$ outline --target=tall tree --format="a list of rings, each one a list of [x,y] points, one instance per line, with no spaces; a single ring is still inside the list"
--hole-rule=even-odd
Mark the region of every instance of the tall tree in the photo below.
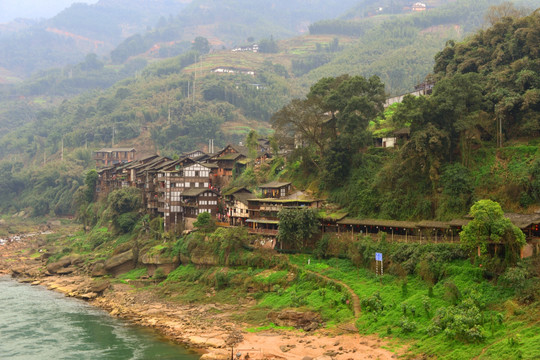
[[[489,244],[500,245],[504,247],[506,260],[509,263],[515,263],[519,257],[521,248],[525,243],[525,234],[506,217],[500,205],[496,202],[489,200],[480,200],[473,205],[470,210],[470,214],[473,219],[463,229],[460,235],[462,244],[474,253],[478,248],[481,254],[486,254]]]
[[[210,45],[208,40],[205,37],[199,36],[194,39],[194,40],[192,44],[192,50],[196,51],[203,55],[209,53],[210,49]]]
[[[330,133],[327,131],[326,122],[330,117],[324,113],[319,99],[312,97],[304,100],[294,99],[290,103],[274,114],[271,121],[276,132],[280,137],[289,139],[288,143],[293,144],[300,141],[305,143],[305,145],[312,145],[316,147],[319,156],[322,156],[328,144],[329,137]]]
[[[278,213],[279,225],[278,240],[283,244],[287,244],[294,249],[300,249],[305,247],[306,241],[318,232],[318,227],[319,221],[315,210],[310,208],[284,208]]]

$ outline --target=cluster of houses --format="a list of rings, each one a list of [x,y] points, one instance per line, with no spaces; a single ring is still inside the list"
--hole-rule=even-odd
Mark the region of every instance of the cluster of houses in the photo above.
[[[213,73],[224,74],[239,74],[255,76],[255,71],[252,69],[247,68],[243,68],[228,66],[224,66],[220,67],[214,68],[212,70]]]
[[[231,50],[233,52],[252,52],[257,53],[259,50],[259,45],[257,44],[253,44],[246,46],[242,46],[236,47]]]
[[[230,209],[231,204],[226,204],[222,199],[221,189],[227,186],[232,179],[235,172],[241,173],[251,160],[258,164],[272,156],[269,150],[270,145],[267,139],[259,139],[256,159],[248,159],[248,149],[242,146],[228,145],[215,153],[207,154],[199,150],[184,154],[178,159],[171,159],[167,157],[156,155],[149,156],[136,160],[135,148],[105,148],[95,152],[94,157],[99,174],[96,190],[98,197],[107,196],[111,191],[125,187],[135,187],[141,190],[144,206],[149,214],[163,216],[164,226],[167,231],[175,231],[179,229],[190,229],[199,214],[206,212],[220,222],[238,221],[234,215],[230,220],[228,214],[240,214],[242,203],[237,203],[240,209]]]
[[[135,187],[140,188],[147,213],[163,217],[165,231],[191,230],[198,214],[208,212],[220,226],[246,226],[249,232],[265,239],[274,239],[278,233],[278,212],[284,208],[313,208],[319,211],[321,233],[334,233],[342,236],[369,235],[384,236],[390,241],[416,241],[459,242],[459,233],[469,220],[459,219],[446,222],[438,221],[422,221],[418,222],[372,219],[358,219],[348,217],[346,212],[338,211],[327,213],[327,209],[323,209],[321,200],[313,198],[300,191],[294,191],[290,182],[272,182],[258,186],[260,193],[256,194],[246,188],[233,188],[227,187],[235,173],[241,173],[251,160],[259,164],[272,156],[269,150],[269,141],[260,138],[256,159],[249,159],[246,147],[229,144],[215,153],[208,154],[198,150],[187,153],[175,160],[158,155],[154,155],[135,160],[135,148],[112,148],[99,150],[94,154],[99,177],[96,189],[98,196],[106,196],[110,191],[124,187]],[[522,250],[522,256],[527,257],[539,252],[540,228],[540,214],[523,215],[508,213],[507,217],[526,234],[528,244]],[[271,241],[273,247],[277,241]]]

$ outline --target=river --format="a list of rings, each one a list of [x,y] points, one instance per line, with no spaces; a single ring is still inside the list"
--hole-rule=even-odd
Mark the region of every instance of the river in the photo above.
[[[106,312],[92,307],[80,300],[69,298],[43,288],[19,283],[6,276],[0,276],[0,359],[33,360],[65,359],[90,360],[143,360],[160,359],[195,360],[200,357],[190,353],[181,346],[169,342],[159,337],[151,330],[132,326],[127,322],[110,317]]]

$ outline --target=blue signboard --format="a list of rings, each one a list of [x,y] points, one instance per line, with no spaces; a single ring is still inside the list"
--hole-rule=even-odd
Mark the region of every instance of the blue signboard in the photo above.
[[[375,253],[375,257],[376,261],[383,261],[383,258],[382,253]]]

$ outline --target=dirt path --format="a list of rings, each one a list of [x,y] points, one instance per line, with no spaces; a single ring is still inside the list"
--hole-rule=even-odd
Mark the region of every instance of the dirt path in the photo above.
[[[328,281],[338,284],[346,289],[350,294],[352,299],[353,309],[354,314],[355,318],[359,317],[361,313],[361,309],[360,300],[358,296],[350,286],[349,286],[345,283],[339,280],[333,279],[325,275],[320,274],[312,271],[310,270],[304,270],[306,271]]]
[[[293,269],[295,269],[297,272],[304,271],[322,279],[326,281],[331,282],[338,284],[346,289],[349,293],[352,299],[353,311],[355,318],[358,318],[361,314],[361,309],[360,300],[358,296],[350,286],[343,282],[339,280],[334,279],[322,274],[309,270],[300,268],[299,266],[291,264]]]

